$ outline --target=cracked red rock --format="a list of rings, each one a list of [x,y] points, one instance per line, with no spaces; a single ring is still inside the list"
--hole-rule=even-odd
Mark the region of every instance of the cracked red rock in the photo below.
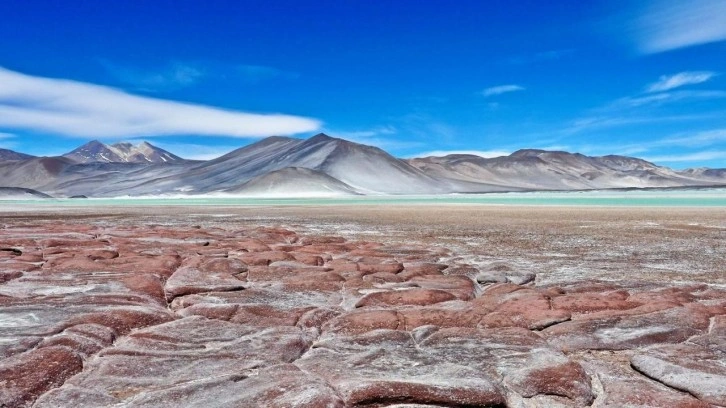
[[[465,252],[406,240],[405,244],[349,240],[341,236],[305,234],[279,227],[246,228],[208,221],[198,228],[143,224],[135,221],[120,225],[46,223],[0,228],[0,256],[0,403],[10,407],[207,405],[272,407],[579,406],[668,406],[699,407],[726,405],[722,391],[726,293],[717,285],[587,281],[542,284],[515,261],[467,258]]]

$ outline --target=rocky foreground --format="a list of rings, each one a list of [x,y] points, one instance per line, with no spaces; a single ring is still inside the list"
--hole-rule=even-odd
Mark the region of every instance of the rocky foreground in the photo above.
[[[21,222],[0,224],[0,407],[156,407],[160,406],[209,407],[707,407],[726,406],[726,291],[723,285],[627,280],[576,280],[542,284],[534,272],[514,267],[505,261],[473,265],[445,245],[360,240],[273,227],[253,227],[219,223],[214,226],[43,222]]]

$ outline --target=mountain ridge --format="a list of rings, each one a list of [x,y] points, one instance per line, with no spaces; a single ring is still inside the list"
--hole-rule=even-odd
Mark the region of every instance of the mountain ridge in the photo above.
[[[588,156],[578,153],[532,149],[521,149],[507,156],[489,158],[468,154],[458,154],[407,159],[396,158],[378,147],[361,144],[321,133],[307,139],[273,136],[234,150],[213,160],[203,161],[186,160],[145,142],[135,146],[129,143],[104,144],[98,141],[91,141],[60,157],[33,157],[17,160],[0,159],[0,187],[30,188],[56,196],[84,195],[91,197],[226,193],[249,194],[268,191],[278,195],[295,194],[295,189],[311,194],[433,194],[547,190],[574,190],[708,186],[726,185],[726,169],[690,169],[678,171],[637,158],[616,155]]]
[[[22,153],[7,149],[0,148],[0,161],[6,161],[25,160],[30,159],[36,157],[31,155]]]

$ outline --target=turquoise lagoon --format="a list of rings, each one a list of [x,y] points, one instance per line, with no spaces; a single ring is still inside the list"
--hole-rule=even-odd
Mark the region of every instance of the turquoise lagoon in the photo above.
[[[12,209],[20,210],[30,207],[82,207],[127,206],[210,206],[214,207],[237,206],[314,206],[337,205],[440,205],[455,204],[459,205],[548,206],[653,207],[726,207],[726,188],[706,189],[613,190],[554,192],[524,192],[419,196],[363,196],[324,198],[262,198],[207,196],[157,197],[65,199],[0,200],[0,209]]]

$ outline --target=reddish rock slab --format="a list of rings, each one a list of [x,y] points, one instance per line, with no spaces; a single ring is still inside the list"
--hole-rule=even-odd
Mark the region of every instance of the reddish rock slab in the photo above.
[[[353,272],[359,272],[359,263],[343,258],[334,258],[334,259],[327,261],[324,265],[332,270],[341,274],[349,274]]]
[[[543,333],[550,343],[563,350],[623,350],[663,343],[677,343],[682,342],[697,334],[706,332],[709,326],[709,319],[711,315],[706,307],[696,304],[691,304],[684,307],[676,307],[647,314],[602,317],[596,316],[584,319],[570,321],[546,328]]]
[[[298,253],[292,253],[296,261],[307,265],[316,266],[322,266],[325,264],[325,260],[322,256],[310,254]]]
[[[39,344],[39,347],[61,346],[72,350],[84,359],[89,357],[110,345],[112,341],[104,341],[94,336],[89,336],[81,332],[66,331],[45,339]]]
[[[253,287],[245,290],[233,292],[211,292],[203,294],[185,296],[176,298],[171,304],[171,308],[182,316],[189,316],[196,315],[259,327],[280,326],[296,326],[307,313],[317,309],[328,309],[340,304],[340,294],[292,287],[278,284],[271,287],[263,288]],[[306,327],[318,327],[333,316],[327,318],[308,316]]]
[[[446,270],[447,265],[443,264],[429,263],[404,263],[404,270],[397,275],[403,279],[401,280],[410,280],[414,278],[419,276],[432,275],[443,275],[442,271]]]
[[[3,264],[1,265],[0,265],[3,269],[0,273],[0,283],[4,283],[11,280],[16,279],[22,276],[23,276],[23,271],[17,270],[13,267],[9,268],[15,270],[9,271],[6,269],[4,264]]]
[[[552,308],[566,310],[572,313],[583,314],[607,310],[623,310],[632,309],[642,305],[642,302],[628,300],[629,294],[626,290],[620,290],[594,293],[588,292],[582,292],[571,294],[567,294],[552,298]]]
[[[45,261],[42,252],[32,253],[25,252],[23,255],[13,258],[13,260],[22,262],[35,263],[41,263]]]
[[[312,290],[318,285],[322,286],[321,290],[325,290],[324,287],[328,287],[330,283],[337,283],[334,290],[339,290],[345,282],[345,278],[325,267],[310,266],[301,264],[275,263],[268,267],[250,267],[247,276],[247,281],[257,283],[273,284],[281,282],[287,284],[308,285]]]
[[[125,276],[120,279],[121,284],[122,283],[132,292],[148,296],[156,301],[160,304],[166,305],[166,294],[164,290],[164,283],[160,276],[149,274],[132,274],[134,275]]]
[[[93,260],[86,257],[69,257],[65,256],[50,258],[42,267],[43,270],[53,274],[61,272],[75,273],[82,272],[96,272],[101,271],[108,272],[112,271],[117,272],[141,274],[155,274],[159,276],[168,277],[181,265],[181,257],[172,255],[161,255],[157,256],[143,255],[130,255],[112,259],[103,259]]]
[[[266,252],[271,251],[272,248],[259,239],[249,238],[247,239],[241,239],[235,240],[233,246],[237,251],[246,252]]]
[[[403,271],[404,267],[402,263],[398,262],[388,262],[384,263],[359,263],[359,266],[358,270],[363,274],[382,273],[390,273],[395,274]]]
[[[22,275],[23,272],[29,272],[38,270],[42,268],[42,264],[36,263],[20,262],[15,260],[11,260],[0,263],[0,268],[4,277],[0,277],[0,283],[16,278]]]
[[[477,294],[478,288],[472,280],[464,276],[447,276],[427,275],[423,276],[418,276],[407,281],[421,288],[428,289],[433,289],[446,291],[454,295],[458,299],[467,301],[475,298]]]
[[[27,299],[23,298],[5,298],[6,304],[0,306],[0,358],[7,357],[23,352],[39,344],[45,339],[49,341],[56,335],[71,327],[88,323],[98,324],[111,330],[114,336],[127,332],[134,328],[160,323],[171,319],[171,313],[157,305],[153,307],[145,306],[125,305],[123,300],[117,304],[109,303],[107,297],[76,296],[67,298],[44,297]],[[79,351],[92,352],[94,340],[72,339],[76,336],[66,335],[66,345],[77,344]]]
[[[371,293],[366,295],[356,303],[355,307],[371,307],[408,305],[415,306],[425,306],[457,299],[454,295],[448,292],[440,290],[422,289],[413,288],[411,289],[377,292]]]
[[[297,290],[286,285],[276,284],[268,287],[251,287],[242,291],[228,292],[211,292],[203,294],[190,295],[176,298],[171,303],[171,309],[178,312],[185,308],[195,305],[207,304],[212,305],[243,305],[250,306],[261,305],[272,306],[282,310],[309,307],[328,307],[338,305],[342,299],[339,293],[330,293],[313,290]]]
[[[52,346],[40,348],[16,355],[7,359],[0,361],[0,406],[9,408],[29,406],[37,397],[51,389],[60,386],[70,377],[82,370],[83,364],[80,356],[66,347]]]
[[[281,309],[273,306],[265,305],[220,305],[198,304],[186,308],[180,311],[178,315],[185,316],[203,316],[210,319],[217,319],[250,326],[260,327],[283,326],[295,326],[303,315],[314,308],[309,307],[303,308]]]
[[[498,283],[510,283],[522,285],[534,282],[537,274],[521,270],[515,266],[505,262],[494,262],[487,265],[483,265],[478,268],[472,268],[474,273],[469,269],[458,269],[457,274],[465,273],[470,277],[474,279],[479,283],[484,285]]]
[[[472,303],[481,314],[485,314],[479,322],[479,327],[487,328],[502,327],[521,327],[536,330],[541,330],[552,325],[569,320],[572,316],[568,310],[553,309],[550,299],[543,291],[511,284],[496,284],[485,289],[481,296],[473,301]]]
[[[154,308],[144,307],[121,307],[107,308],[103,311],[82,314],[74,316],[65,323],[66,327],[79,325],[94,324],[103,326],[112,330],[115,336],[125,335],[134,329],[157,325],[173,320],[173,316],[167,311]]]
[[[323,331],[337,333],[344,335],[360,334],[379,329],[397,329],[403,327],[403,323],[402,318],[397,311],[383,309],[373,310],[364,309],[346,313],[331,320],[323,326]]]
[[[583,354],[581,362],[588,372],[593,373],[594,380],[599,383],[600,395],[595,406],[611,408],[631,407],[636,408],[668,407],[697,408],[711,408],[710,404],[704,402],[687,393],[679,391],[658,382],[654,381],[632,369],[627,352],[615,353],[608,351]]]
[[[424,350],[419,350],[409,333],[400,331],[380,330],[367,333],[363,336],[348,338],[339,337],[320,341],[295,364],[307,372],[314,373],[332,385],[348,406],[387,406],[396,403],[426,404],[430,406],[474,406],[489,407],[504,406],[505,398],[496,381],[480,371],[461,364],[450,363],[433,358]]]
[[[363,282],[370,283],[372,287],[388,284],[386,283],[401,283],[405,281],[405,278],[398,274],[383,272],[369,274],[360,277]],[[350,280],[350,278],[347,279]]]
[[[333,236],[306,236],[299,239],[299,244],[305,246],[317,245],[336,244],[341,244],[347,242],[343,237]]]
[[[589,376],[581,366],[562,355],[544,350],[540,351],[535,349],[525,363],[524,367],[504,376],[506,385],[523,397],[530,398],[540,395],[563,396],[580,406],[589,405],[594,399]]]
[[[300,408],[343,408],[344,404],[331,387],[315,376],[303,372],[293,364],[281,364],[265,368],[241,370],[235,374],[229,374],[174,384],[156,391],[152,390],[139,395],[126,406],[143,407],[177,406],[207,408],[211,407]],[[108,406],[123,403],[124,399],[111,396],[75,386],[68,386],[61,389],[51,391],[36,402],[35,407],[49,407],[73,406],[77,408]]]
[[[431,355],[444,361],[462,364],[475,368],[503,382],[506,388],[526,397],[533,397],[539,395],[550,395],[566,397],[570,401],[580,406],[589,405],[594,399],[589,377],[578,363],[570,359],[561,352],[549,346],[542,338],[531,331],[519,328],[497,329],[479,329],[449,328],[436,331],[418,341],[419,347]]]
[[[472,307],[468,302],[459,302],[457,303],[448,303],[446,307],[438,306],[420,307],[400,309],[396,310],[401,321],[399,328],[406,330],[411,330],[423,326],[431,325],[444,328],[456,327],[471,328],[479,327],[481,322],[486,314]]]
[[[696,301],[700,297],[708,292],[708,285],[690,285],[686,286],[660,288],[634,293],[630,296],[628,300],[644,303],[651,303],[665,300],[682,305]],[[725,295],[722,291],[721,296]]]
[[[224,379],[223,383],[231,382],[236,383],[243,382],[269,367],[294,361],[307,350],[312,340],[305,331],[294,327],[279,327],[263,329],[199,317],[189,317],[136,331],[117,341],[113,347],[105,349],[86,364],[84,370],[45,398],[44,406],[52,406],[56,403],[74,398],[78,406],[91,406],[101,400],[112,401],[124,405],[135,405],[137,401],[149,401],[146,406],[157,404],[163,396],[178,398],[188,394],[191,402],[201,405],[203,396],[209,401],[208,387],[200,386],[211,379]],[[261,400],[277,391],[280,398],[286,397],[279,393],[279,387],[284,387],[283,381],[278,381],[275,376],[282,377],[280,371],[274,371],[267,377],[251,382],[262,388],[266,382],[270,387],[270,393],[261,392],[258,396]],[[321,396],[329,395],[322,383],[313,379],[310,388],[319,390]],[[297,379],[297,388],[305,389],[304,379]],[[235,389],[240,390],[251,386],[226,384]],[[225,398],[216,394],[214,398]]]
[[[268,244],[292,244],[299,241],[298,235],[293,231],[277,226],[279,227],[259,227],[246,231],[242,234],[235,234],[238,235],[246,236],[258,239]]]
[[[726,406],[726,350],[715,350],[700,346],[687,344],[665,345],[651,348],[632,357],[631,364],[636,370],[657,381],[679,390],[690,393],[705,402],[718,406]]]
[[[237,273],[232,273],[225,271],[204,271],[194,267],[183,267],[176,270],[167,281],[164,287],[167,299],[172,299],[179,296],[198,293],[218,291],[229,291],[242,290],[247,286],[244,281],[239,279]],[[248,270],[245,265],[244,271]]]
[[[293,261],[295,260],[294,256],[287,252],[281,251],[266,251],[262,252],[257,252],[241,253],[235,256],[247,265],[264,266],[270,265],[272,262],[285,261]]]

